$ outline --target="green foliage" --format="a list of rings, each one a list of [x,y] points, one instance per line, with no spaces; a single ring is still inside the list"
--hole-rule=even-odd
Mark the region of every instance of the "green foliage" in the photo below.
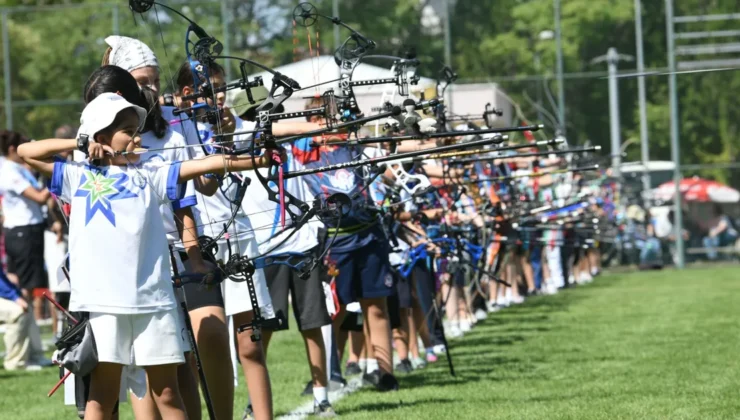
[[[163,85],[170,88],[175,71],[184,59],[183,38],[187,23],[169,11],[133,17],[123,0],[102,5],[96,0],[4,0],[3,6],[77,4],[78,8],[14,12],[9,15],[10,27],[12,94],[13,102],[50,99],[72,101],[66,105],[42,106],[18,106],[14,108],[14,127],[35,137],[49,136],[56,125],[76,121],[80,108],[80,91],[87,77],[99,63],[105,47],[103,39],[114,31],[112,4],[118,5],[118,29],[121,34],[140,38],[155,50],[163,67]],[[540,32],[554,29],[553,0],[458,0],[451,3],[452,64],[462,80],[495,81],[506,78],[498,84],[520,105],[528,121],[548,120],[547,113],[556,114],[550,99],[555,93],[555,41],[540,39]],[[323,19],[309,29],[292,25],[292,13],[299,0],[217,0],[164,1],[191,18],[229,46],[232,55],[250,58],[271,66],[289,63],[314,54],[331,54],[335,48],[333,24]],[[682,161],[688,163],[712,163],[738,160],[738,92],[740,72],[678,75]],[[339,0],[341,19],[377,43],[375,54],[403,55],[414,49],[423,63],[419,70],[423,76],[436,77],[444,62],[443,28],[425,28],[422,24],[425,6],[441,3],[433,0]],[[605,63],[591,64],[591,60],[613,47],[623,54],[635,55],[633,0],[562,0],[562,26],[565,73],[606,71]],[[565,78],[567,132],[571,144],[589,141],[609,149],[609,120],[607,79],[600,77]],[[667,77],[646,78],[651,157],[658,160],[670,158]],[[664,2],[642,0],[645,64],[649,69],[667,66]],[[623,141],[639,138],[639,117],[637,103],[637,82],[635,78],[619,80],[620,109]],[[735,0],[674,0],[676,15],[735,12]],[[739,22],[717,22],[677,25],[677,31],[738,29]],[[321,14],[332,15],[332,0],[314,1]],[[511,80],[511,76],[539,75],[547,77],[545,84],[530,80]],[[627,147],[629,159],[639,158],[639,146]],[[681,43],[733,42],[731,38]],[[232,75],[239,74],[236,61],[227,64]],[[634,69],[634,62],[620,62],[620,69]],[[348,30],[340,27],[340,43],[350,35]],[[545,110],[534,107],[538,97]]]

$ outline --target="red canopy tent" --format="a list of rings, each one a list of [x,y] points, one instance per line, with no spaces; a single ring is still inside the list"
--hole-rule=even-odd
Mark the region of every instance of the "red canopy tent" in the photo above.
[[[698,177],[684,178],[679,185],[679,189],[685,201],[695,202],[730,203],[736,203],[740,201],[740,191],[715,181],[703,179]],[[672,181],[662,184],[653,191],[654,198],[659,200],[668,201],[674,198],[675,190],[675,183]]]

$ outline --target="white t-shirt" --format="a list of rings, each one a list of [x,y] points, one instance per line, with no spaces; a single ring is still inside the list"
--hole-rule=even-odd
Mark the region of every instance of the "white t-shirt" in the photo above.
[[[143,134],[141,137],[142,147],[149,149],[161,149],[166,148],[166,150],[156,150],[142,154],[140,157],[140,165],[150,166],[154,168],[168,165],[169,163],[190,160],[190,154],[188,149],[183,147],[186,145],[183,135],[173,129],[169,129],[163,138],[157,138],[151,131]],[[184,193],[183,197],[161,206],[160,210],[164,223],[165,231],[170,244],[180,241],[179,233],[175,221],[174,210],[191,206],[195,206],[197,201],[195,196],[195,192],[192,181],[189,181],[181,191]]]
[[[71,204],[69,235],[70,273],[72,286],[70,310],[120,314],[152,313],[177,308],[170,276],[170,263],[168,245],[159,208],[163,203],[180,198],[180,186],[177,182],[180,164],[176,163],[156,169],[149,167],[134,168],[113,166],[97,168],[78,162],[56,162],[52,173],[50,191]]]
[[[44,223],[44,218],[41,205],[30,199],[23,196],[23,192],[29,187],[33,187],[39,190],[43,189],[42,184],[34,178],[31,172],[23,166],[8,159],[4,159],[0,168],[0,194],[2,197],[2,205],[5,219],[4,224],[4,228],[12,228],[22,226],[36,225]]]
[[[197,203],[193,212],[199,229],[199,233],[214,238],[219,235],[230,218],[234,207],[226,197],[233,198],[238,188],[239,182],[227,174],[223,180],[217,192],[212,197],[205,196],[196,191]],[[214,140],[210,125],[205,123],[198,123],[198,130],[200,137],[195,133],[192,121],[182,121],[171,126],[182,133],[188,145],[199,145],[202,140],[204,147],[190,147],[190,152],[194,159],[202,158],[211,153],[216,154],[220,153],[217,149],[210,145]],[[229,237],[237,239],[247,239],[255,237],[249,218],[245,214],[241,205],[236,217],[228,229]],[[255,123],[249,122],[236,118],[236,126],[235,131],[254,130]],[[234,140],[239,142],[236,147],[246,147],[243,140],[251,140],[252,134],[234,136]],[[225,243],[226,239],[222,237],[218,243]],[[249,193],[247,193],[244,200],[248,199]]]

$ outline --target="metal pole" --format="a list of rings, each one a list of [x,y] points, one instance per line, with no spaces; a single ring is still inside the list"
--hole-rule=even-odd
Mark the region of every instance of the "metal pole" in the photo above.
[[[11,70],[10,45],[8,21],[8,11],[3,11],[2,16],[3,57],[4,87],[4,102],[6,117],[6,130],[13,130],[12,94],[11,89]]]
[[[649,159],[648,129],[647,124],[646,103],[645,76],[640,76],[638,79],[638,99],[640,118],[641,158],[644,172],[642,178],[643,190],[647,192],[651,189],[651,177],[650,172],[647,167]],[[644,73],[644,62],[642,32],[642,11],[641,0],[634,0],[635,15],[636,37],[637,72],[640,74]],[[649,198],[646,203],[649,207],[650,199]]]
[[[540,81],[536,81],[536,85],[537,103],[538,107],[537,111],[538,119],[538,123],[543,123],[544,119],[541,109],[542,105],[542,83],[541,79]],[[540,53],[536,51],[534,54],[534,60],[535,70],[536,74],[541,75],[541,62]]]
[[[555,28],[557,69],[558,101],[558,120],[562,136],[566,136],[565,111],[565,101],[563,81],[563,55],[561,33],[561,13],[560,0],[554,0]]]
[[[452,67],[451,50],[451,20],[450,15],[449,0],[443,0],[444,9],[444,35],[445,41],[444,47],[445,65],[451,67]],[[446,102],[446,108],[451,112],[453,112],[452,94],[453,87],[452,83],[447,89],[447,98],[444,98]]]
[[[612,169],[615,177],[620,177],[621,151],[620,124],[619,103],[617,79],[617,64],[619,60],[619,56],[615,48],[608,48],[607,57],[609,76],[608,82],[609,92],[610,133],[611,137]]]
[[[340,29],[339,25],[333,25],[334,49],[335,51],[340,47],[341,43],[340,33]],[[339,0],[332,0],[332,13],[334,17],[339,17]],[[337,74],[341,79],[341,69],[337,66]]]
[[[112,31],[114,35],[119,35],[120,31],[119,20],[119,12],[118,5],[114,4],[112,8]]]
[[[229,12],[228,8],[230,1],[228,0],[220,0],[221,12],[222,29],[223,37],[223,53],[226,57],[231,55],[230,46],[230,37],[229,26],[232,20]],[[232,65],[226,65],[225,68],[226,75],[226,80],[230,81],[232,76]]]
[[[678,268],[684,268],[684,243],[682,235],[683,228],[682,211],[682,198],[680,190],[680,184],[682,177],[680,165],[680,155],[679,142],[677,82],[675,72],[676,68],[674,50],[674,41],[673,0],[665,0],[666,8],[667,44],[669,80],[669,90],[671,121],[671,154],[674,165],[674,182],[675,186],[674,197],[674,232],[676,243],[677,260],[676,263]]]
[[[333,25],[334,46],[334,50],[338,49],[340,45],[341,41],[340,36],[340,29],[339,25]],[[332,13],[334,17],[339,17],[339,0],[332,0]]]

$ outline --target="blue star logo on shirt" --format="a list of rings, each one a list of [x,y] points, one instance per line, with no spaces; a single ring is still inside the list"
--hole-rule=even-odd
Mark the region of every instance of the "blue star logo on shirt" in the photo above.
[[[113,226],[116,226],[115,214],[112,208],[111,201],[135,197],[139,196],[131,191],[123,185],[128,182],[129,178],[126,174],[121,173],[108,176],[107,170],[93,170],[87,169],[80,179],[80,185],[75,193],[75,197],[86,197],[86,226],[99,211]]]

